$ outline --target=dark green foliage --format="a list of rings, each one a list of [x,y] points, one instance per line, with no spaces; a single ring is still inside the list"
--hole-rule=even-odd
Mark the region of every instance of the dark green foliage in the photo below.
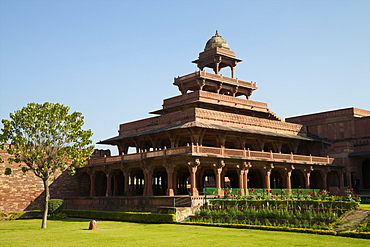
[[[308,233],[315,234],[330,235],[334,235],[338,234],[334,231],[330,230],[320,230],[314,229],[296,228],[291,227],[275,226],[253,225],[245,224],[241,224],[219,223],[197,222],[179,222],[177,223],[184,224],[208,226],[215,226],[231,228],[250,229],[266,230],[273,231],[280,231],[293,232]]]
[[[302,208],[306,207],[313,208],[321,208],[332,209],[336,208],[349,210],[354,209],[358,209],[360,203],[356,201],[337,201],[315,200],[285,200],[265,199],[261,200],[241,199],[214,199],[210,200],[212,205],[217,206],[227,206],[244,205],[256,207],[276,206],[277,207],[298,207]]]
[[[9,213],[10,217],[11,220],[22,219],[39,218],[41,218],[42,212],[41,210],[34,210],[32,211],[27,211],[11,212]]]
[[[370,239],[370,232],[358,232],[347,231],[343,232],[338,232],[337,235],[342,236],[356,238]]]
[[[60,213],[65,207],[65,201],[61,199],[50,199],[48,202],[48,211],[50,215]]]
[[[8,214],[1,212],[0,213],[0,218],[3,217],[7,217],[8,215]]]
[[[370,216],[366,218],[359,226],[359,227],[358,231],[361,232],[370,232]]]
[[[122,212],[102,211],[98,211],[76,210],[71,210],[67,209],[62,211],[69,217],[84,218],[94,219],[107,220],[112,220],[132,222],[149,223],[171,223],[175,222],[175,215],[171,214],[144,213],[140,212]]]

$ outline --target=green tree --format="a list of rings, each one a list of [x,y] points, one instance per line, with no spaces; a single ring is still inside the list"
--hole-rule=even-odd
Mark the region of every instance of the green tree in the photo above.
[[[46,228],[46,224],[48,211],[48,202],[50,197],[49,184],[53,175],[57,170],[64,171],[68,168],[72,176],[75,172],[75,168],[82,167],[86,164],[86,158],[91,155],[93,148],[91,138],[92,134],[92,130],[81,130],[84,123],[82,114],[78,112],[69,113],[70,107],[57,103],[51,103],[47,102],[43,104],[30,103],[25,107],[10,114],[11,120],[2,119],[3,127],[0,133],[0,142],[3,149],[5,148],[13,157],[9,159],[9,162],[16,162],[20,164],[23,172],[32,171],[35,175],[43,180],[45,195],[43,217],[41,228]],[[10,175],[12,172],[10,168],[6,168],[5,174]],[[3,145],[6,143],[11,145]]]

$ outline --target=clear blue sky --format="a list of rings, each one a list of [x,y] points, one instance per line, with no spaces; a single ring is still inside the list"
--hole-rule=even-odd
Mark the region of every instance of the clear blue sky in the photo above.
[[[0,0],[0,119],[9,118],[9,113],[16,111],[30,102],[58,102],[71,107],[72,111],[82,112],[85,117],[85,129],[92,129],[94,142],[117,135],[119,124],[148,117],[148,112],[161,108],[163,99],[181,94],[173,84],[173,77],[184,75],[197,70],[196,65],[191,63],[204,48],[206,42],[217,30],[228,42],[230,47],[243,62],[236,67],[236,77],[243,80],[256,82],[259,89],[254,92],[251,99],[268,103],[270,109],[282,118],[348,107],[356,107],[370,110],[370,1],[342,1],[338,0],[296,1],[261,0],[251,1],[168,1],[78,0],[40,1]],[[111,147],[98,144],[98,149]]]

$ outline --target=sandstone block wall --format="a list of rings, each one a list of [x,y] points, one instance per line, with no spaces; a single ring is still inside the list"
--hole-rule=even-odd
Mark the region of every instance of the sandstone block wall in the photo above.
[[[41,210],[42,208],[44,197],[44,191],[42,179],[41,179],[34,175],[32,171],[28,171],[25,175],[17,163],[10,164],[6,161],[10,156],[4,151],[0,151],[0,154],[4,161],[4,163],[0,163],[0,212],[4,212],[7,213],[12,211],[35,210]],[[62,173],[60,172],[55,174],[54,181],[50,181],[50,186],[51,198],[58,198],[63,199],[67,197],[74,196],[77,186],[77,177],[68,175],[68,171]],[[6,168],[12,168],[12,174],[8,176],[4,174]]]

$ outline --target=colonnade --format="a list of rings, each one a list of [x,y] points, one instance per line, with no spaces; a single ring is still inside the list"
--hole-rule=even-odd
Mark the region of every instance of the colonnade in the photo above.
[[[303,165],[280,163],[269,163],[241,161],[237,162],[229,162],[222,159],[218,159],[211,162],[208,160],[202,163],[201,159],[194,158],[189,160],[183,160],[182,164],[173,164],[170,162],[164,162],[160,165],[146,162],[136,166],[129,166],[121,164],[119,167],[87,167],[80,171],[78,175],[78,191],[81,196],[154,196],[165,195],[170,196],[187,194],[196,196],[202,193],[204,187],[223,188],[232,186],[244,189],[252,188],[283,188],[287,189],[298,188],[310,188],[327,189],[332,186],[340,188],[344,187],[343,170],[326,166]]]

